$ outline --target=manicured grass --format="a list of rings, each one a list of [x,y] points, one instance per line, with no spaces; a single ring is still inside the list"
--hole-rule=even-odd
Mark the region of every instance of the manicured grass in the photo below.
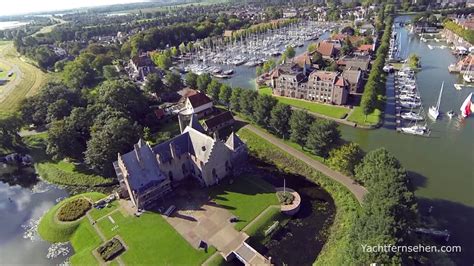
[[[210,195],[218,204],[227,209],[233,214],[239,218],[239,222],[236,223],[235,228],[240,231],[243,228],[269,206],[279,204],[273,187],[258,176],[248,175],[243,175],[232,179],[235,181],[231,184],[225,182],[221,185],[210,188]]]
[[[324,115],[329,117],[336,118],[344,118],[348,114],[349,110],[348,108],[319,103],[307,101],[306,100],[294,99],[285,97],[281,97],[273,95],[280,102],[297,108],[304,109],[310,112]],[[257,90],[259,93],[265,95],[272,95],[272,90],[268,87],[263,87]]]
[[[103,219],[98,222],[99,227],[108,239],[118,234],[124,240],[125,244],[128,248],[121,256],[126,264],[134,265],[138,264],[161,265],[199,265],[215,252],[215,249],[211,248],[207,252],[195,249],[167,222],[159,214],[148,212],[139,217],[129,216],[125,217],[121,212],[116,212],[112,215],[115,225],[108,219]],[[118,229],[112,231],[111,229],[118,224]]]
[[[20,79],[18,84],[8,92],[5,90],[1,93],[7,93],[4,101],[1,102],[0,107],[0,115],[6,115],[17,111],[20,103],[24,98],[35,94],[46,81],[47,75],[35,66],[24,61],[18,54],[13,46],[13,42],[1,42],[0,47],[0,63],[7,65],[13,65],[18,67],[21,73],[22,74],[16,73],[15,79]],[[1,87],[5,88],[16,81],[12,79],[9,83],[11,83]]]
[[[245,128],[241,128],[238,132],[239,137],[245,141],[250,152],[254,156],[273,165],[282,171],[303,176],[316,183],[331,194],[336,206],[336,213],[334,221],[330,229],[329,235],[325,245],[315,261],[315,265],[343,265],[347,263],[344,255],[348,249],[349,241],[348,236],[357,213],[362,208],[357,201],[347,189],[337,182],[308,166],[303,162],[290,155],[276,146]]]
[[[70,262],[74,265],[97,265],[98,263],[95,257],[93,256],[92,251],[98,247],[102,242],[100,238],[93,227],[90,222],[86,221],[81,223],[80,224],[70,240],[71,243],[74,248],[75,254],[70,258]]]
[[[354,110],[348,118],[348,121],[354,122],[358,124],[358,125],[369,126],[373,126],[377,125],[380,121],[381,117],[381,112],[379,109],[375,109],[374,112],[366,116],[364,115],[361,107],[357,106],[353,108],[355,109]]]
[[[71,222],[62,222],[58,221],[56,216],[58,209],[65,205],[67,203],[75,199],[83,197],[88,197],[93,199],[105,197],[104,194],[93,192],[77,195],[64,200],[59,203],[52,208],[42,217],[38,226],[38,232],[43,239],[52,242],[65,242],[69,240],[75,232],[80,224],[84,219],[79,220]]]
[[[79,164],[78,166],[71,162],[61,161],[54,161],[45,153],[47,133],[42,133],[40,134],[26,137],[22,139],[26,143],[35,162],[35,168],[40,176],[44,179],[52,183],[63,185],[76,186],[85,186],[89,187],[100,186],[108,186],[116,183],[116,180],[112,178],[107,178],[90,173],[87,169],[82,169]]]

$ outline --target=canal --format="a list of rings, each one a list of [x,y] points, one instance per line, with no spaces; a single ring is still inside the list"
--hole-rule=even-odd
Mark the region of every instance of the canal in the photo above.
[[[414,52],[421,57],[422,70],[417,74],[417,81],[425,112],[432,105],[436,103],[442,82],[445,82],[440,108],[441,118],[435,122],[427,122],[432,131],[431,137],[410,136],[395,132],[393,126],[394,113],[393,96],[391,89],[387,91],[386,121],[382,128],[375,130],[363,130],[341,125],[342,135],[344,139],[359,143],[366,152],[380,147],[385,147],[397,157],[408,171],[411,180],[416,189],[416,195],[419,200],[419,212],[427,216],[429,207],[434,206],[430,215],[438,221],[437,229],[448,229],[451,233],[451,237],[447,245],[462,245],[463,253],[452,256],[459,259],[458,263],[471,265],[474,261],[474,192],[474,146],[473,142],[474,132],[474,119],[449,119],[445,114],[450,110],[454,110],[458,115],[460,106],[472,89],[456,90],[453,85],[460,82],[459,77],[448,72],[448,65],[457,61],[449,49],[429,49],[427,43],[421,42],[418,36],[408,34],[406,28],[396,28],[402,43],[402,54],[406,56]],[[396,17],[396,22],[405,21],[410,17]]]

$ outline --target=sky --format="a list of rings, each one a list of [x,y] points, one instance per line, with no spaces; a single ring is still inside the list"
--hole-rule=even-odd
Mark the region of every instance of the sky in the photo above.
[[[83,7],[99,6],[104,5],[120,4],[136,2],[145,2],[145,0],[12,0],[1,0],[4,1],[8,1],[8,3],[3,3],[0,8],[0,16],[21,14],[34,12],[53,11],[60,10]]]

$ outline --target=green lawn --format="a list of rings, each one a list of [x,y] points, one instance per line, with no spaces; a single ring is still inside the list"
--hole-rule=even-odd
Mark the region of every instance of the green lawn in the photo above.
[[[77,195],[64,200],[59,203],[53,207],[42,217],[38,226],[38,232],[43,239],[52,242],[65,242],[71,239],[71,238],[76,231],[79,226],[84,220],[82,219],[76,221],[70,222],[59,222],[56,217],[56,213],[60,207],[64,205],[68,201],[81,197],[87,197],[93,200],[99,199],[106,196],[104,194],[95,192],[88,193]],[[89,221],[85,220],[87,223]]]
[[[253,237],[260,236],[258,235],[263,236],[266,229],[274,223],[274,221],[279,220],[285,215],[281,213],[281,207],[279,206],[270,206],[264,213],[249,226],[243,230],[250,236]]]
[[[116,212],[112,215],[115,225],[108,219],[101,219],[98,223],[102,231],[108,239],[118,234],[124,240],[125,244],[128,248],[126,252],[120,256],[126,264],[135,265],[138,263],[142,264],[157,265],[199,265],[215,252],[215,249],[211,248],[207,252],[195,249],[177,232],[174,229],[161,215],[154,213],[148,212],[139,217],[129,216],[125,217],[121,212]],[[112,231],[112,227],[119,225],[116,230]]]
[[[279,205],[273,186],[269,184],[257,176],[249,175],[243,175],[235,178],[233,184],[225,182],[220,185],[210,188],[210,195],[218,204],[227,209],[232,213],[239,218],[240,221],[236,223],[235,227],[238,231],[242,229],[270,205]]]
[[[95,208],[90,211],[90,214],[93,219],[96,220],[111,212],[115,210],[119,207],[119,202],[115,200],[115,201],[112,202],[108,204],[108,207],[105,207],[101,209],[95,209]]]
[[[380,121],[381,117],[381,112],[379,109],[375,109],[374,112],[366,116],[364,115],[361,107],[357,106],[353,108],[355,109],[354,110],[348,118],[348,121],[354,122],[360,125],[369,126],[373,126],[377,125]]]
[[[80,224],[76,231],[72,236],[70,240],[71,243],[74,248],[75,254],[70,258],[70,262],[74,265],[97,265],[98,263],[95,257],[93,256],[92,251],[99,246],[102,242],[100,238],[95,231],[92,225],[87,221],[80,223]]]
[[[46,148],[46,144],[47,132],[40,134],[26,137],[22,139],[28,147],[31,155],[35,162],[35,168],[40,176],[44,179],[52,183],[63,185],[78,186],[86,186],[90,187],[97,186],[107,186],[116,183],[116,180],[111,178],[107,178],[93,174],[82,166],[74,164],[75,163],[64,161],[55,161],[45,152]]]
[[[344,118],[348,114],[349,110],[348,108],[319,103],[307,101],[306,100],[294,99],[285,97],[281,97],[273,95],[280,102],[297,108],[306,109],[307,111],[328,116],[334,118]],[[259,93],[265,95],[272,95],[272,90],[268,87],[263,87],[257,90]]]

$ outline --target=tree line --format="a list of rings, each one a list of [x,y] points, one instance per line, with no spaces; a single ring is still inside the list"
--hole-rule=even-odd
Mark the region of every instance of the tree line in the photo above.
[[[384,94],[386,78],[386,74],[383,70],[385,63],[385,59],[387,55],[389,47],[389,41],[391,37],[391,26],[393,22],[393,18],[390,16],[385,23],[385,29],[381,41],[381,43],[377,50],[376,54],[376,58],[373,63],[367,82],[365,85],[360,105],[365,116],[373,113],[376,108],[381,108],[380,103]]]

